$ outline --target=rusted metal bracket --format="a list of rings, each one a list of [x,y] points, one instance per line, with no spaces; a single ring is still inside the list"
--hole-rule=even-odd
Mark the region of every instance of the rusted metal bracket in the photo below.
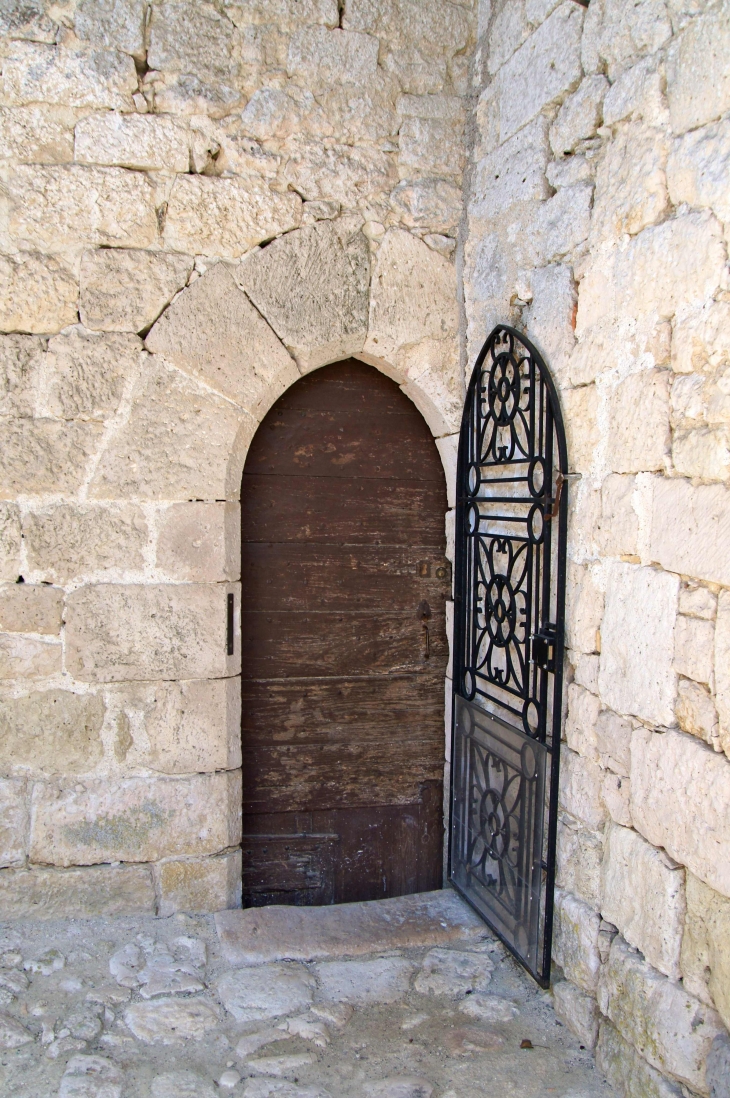
[[[578,473],[573,473],[563,474],[559,471],[556,477],[556,493],[552,508],[545,516],[545,520],[548,521],[558,516],[563,484],[574,480],[578,480],[582,478],[582,474]]]

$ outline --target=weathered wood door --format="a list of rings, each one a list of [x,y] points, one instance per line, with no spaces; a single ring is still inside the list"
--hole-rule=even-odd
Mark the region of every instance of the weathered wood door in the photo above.
[[[269,412],[250,447],[242,482],[242,588],[243,903],[248,906],[272,903],[319,904],[381,898],[440,887],[443,837],[444,681],[447,657],[444,615],[451,578],[445,556],[445,482],[438,452],[422,416],[394,383],[371,367],[351,359],[318,370],[296,383]]]

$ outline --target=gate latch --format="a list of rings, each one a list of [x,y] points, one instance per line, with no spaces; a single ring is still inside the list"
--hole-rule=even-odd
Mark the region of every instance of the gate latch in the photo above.
[[[544,623],[540,630],[531,635],[532,646],[530,663],[536,663],[541,669],[551,672],[555,672],[555,651],[557,635],[557,630],[555,625],[551,623]]]

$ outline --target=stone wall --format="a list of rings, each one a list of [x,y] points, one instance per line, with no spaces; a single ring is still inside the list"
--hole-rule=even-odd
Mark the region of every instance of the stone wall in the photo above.
[[[355,354],[394,377],[428,419],[453,484],[455,438],[463,396],[454,254],[466,147],[462,131],[477,18],[471,0],[106,0],[10,1],[0,9],[0,388],[0,907],[5,916],[205,911],[240,903],[240,653],[226,654],[226,597],[232,591],[239,606],[238,495],[246,448],[268,408],[303,372]]]
[[[591,0],[587,10],[568,0],[481,0],[474,76],[473,155],[469,167],[463,262],[469,363],[496,321],[510,321],[529,335],[546,357],[558,386],[567,428],[570,467],[583,478],[571,487],[567,612],[568,674],[562,779],[555,957],[566,979],[554,988],[557,1012],[596,1054],[611,1083],[631,1097],[710,1093],[707,1058],[715,1037],[730,1026],[730,297],[726,248],[730,239],[730,5],[700,0]],[[709,1072],[720,1070],[719,1038]]]

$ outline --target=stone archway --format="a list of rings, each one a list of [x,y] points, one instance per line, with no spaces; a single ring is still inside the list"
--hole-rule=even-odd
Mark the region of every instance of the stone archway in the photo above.
[[[246,452],[257,427],[279,396],[302,374],[348,355],[361,359],[393,378],[424,415],[441,454],[452,508],[456,446],[463,392],[459,368],[456,275],[451,264],[408,231],[389,230],[374,256],[357,220],[344,219],[300,228],[251,253],[240,264],[214,263],[176,297],[150,330],[140,362],[87,487],[87,499],[141,505],[155,529],[156,555],[141,580],[130,576],[127,586],[87,586],[68,596],[67,665],[80,681],[133,682],[119,694],[119,717],[156,721],[162,730],[159,746],[145,756],[133,738],[125,757],[140,779],[109,783],[103,798],[110,813],[120,804],[150,824],[143,838],[136,828],[123,843],[98,833],[60,852],[65,865],[115,860],[154,863],[160,913],[234,906],[240,896],[240,651],[226,655],[226,599],[231,592],[240,605],[238,497]],[[61,826],[58,814],[47,823],[56,843]],[[201,548],[193,545],[203,525],[207,531]],[[80,805],[67,808],[69,820],[83,811]]]

